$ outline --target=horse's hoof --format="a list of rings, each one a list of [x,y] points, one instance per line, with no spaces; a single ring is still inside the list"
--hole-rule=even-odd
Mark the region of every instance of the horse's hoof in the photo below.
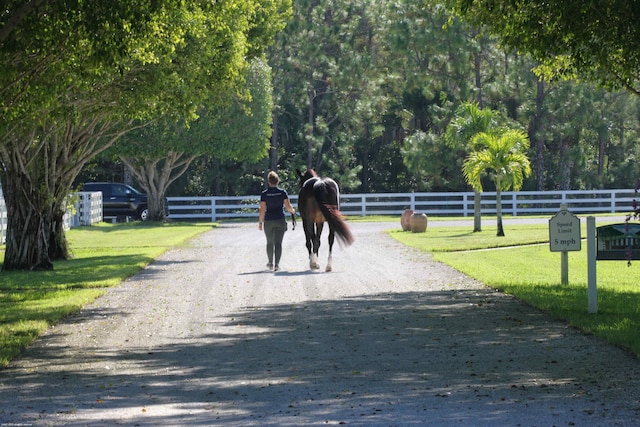
[[[331,266],[327,266],[325,272],[330,272],[332,271],[332,267]]]
[[[318,269],[320,268],[319,264],[315,263],[311,263],[310,266],[311,269]]]

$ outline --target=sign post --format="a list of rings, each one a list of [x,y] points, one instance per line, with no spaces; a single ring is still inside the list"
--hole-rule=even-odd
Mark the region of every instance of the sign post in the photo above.
[[[594,216],[589,216],[587,219],[587,251],[588,273],[588,311],[591,315],[597,313],[597,307],[598,303],[597,298],[597,285],[596,270],[597,248],[596,222]]]
[[[580,219],[576,216],[567,210],[567,204],[561,204],[561,210],[549,220],[549,240],[551,252],[561,252],[561,282],[564,286],[568,284],[568,251],[581,251],[581,236]]]

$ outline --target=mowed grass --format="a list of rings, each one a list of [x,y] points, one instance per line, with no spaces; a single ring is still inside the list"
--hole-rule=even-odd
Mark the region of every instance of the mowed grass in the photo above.
[[[429,227],[425,233],[404,232],[399,229],[388,231],[391,236],[402,243],[432,254],[433,258],[449,265],[491,287],[512,295],[523,301],[548,313],[555,318],[627,349],[640,357],[640,261],[634,261],[629,268],[626,261],[597,261],[596,266],[597,271],[598,313],[588,314],[587,279],[587,264],[586,221],[582,221],[582,251],[569,252],[568,285],[561,285],[561,253],[549,251],[548,224],[522,225],[505,225],[505,237],[496,237],[496,227],[484,226],[481,232],[473,233],[472,227],[457,226],[451,227]]]
[[[182,245],[193,237],[211,228],[213,224],[147,224],[137,223],[112,225],[104,224],[72,229],[66,234],[74,256],[72,260],[56,262],[53,271],[39,272],[0,272],[0,367],[4,366],[49,327],[68,315],[77,311],[104,293],[110,287],[118,285],[121,281],[135,274],[168,249]],[[4,256],[4,248],[1,248],[0,261]]]

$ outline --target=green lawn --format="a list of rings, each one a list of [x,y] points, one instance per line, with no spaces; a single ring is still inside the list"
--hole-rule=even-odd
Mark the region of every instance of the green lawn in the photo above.
[[[496,227],[483,227],[483,232],[473,233],[471,227],[431,227],[424,233],[403,232],[399,229],[388,231],[391,236],[402,243],[430,253],[437,260],[445,263],[493,288],[511,294],[524,301],[549,313],[554,317],[640,355],[640,265],[640,261],[633,262],[629,268],[625,261],[597,261],[598,314],[588,314],[586,240],[582,241],[582,251],[569,252],[569,285],[561,285],[561,253],[549,251],[548,224],[530,225],[505,226],[506,237],[496,237]]]
[[[213,224],[170,224],[164,225],[135,223],[113,225],[103,223],[99,225],[72,229],[67,234],[74,256],[72,260],[56,262],[53,271],[39,272],[0,272],[0,367],[4,366],[50,326],[66,316],[78,310],[105,292],[107,288],[117,285],[124,279],[136,273],[168,249],[183,244],[196,235],[210,229]],[[0,259],[5,255],[2,247]]]

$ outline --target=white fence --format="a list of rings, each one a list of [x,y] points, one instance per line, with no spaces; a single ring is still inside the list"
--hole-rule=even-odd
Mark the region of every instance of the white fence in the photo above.
[[[89,225],[103,221],[102,202],[102,192],[77,192],[72,199],[74,206],[73,211],[66,214],[69,219],[69,227],[75,227],[85,225]]]
[[[69,204],[70,208],[67,212],[64,217],[65,228],[77,227],[77,226],[94,224],[102,221],[102,192],[84,192],[76,193],[71,196]],[[4,197],[0,189],[0,234],[1,244],[6,243],[7,219],[7,211]]]
[[[503,214],[517,216],[553,214],[559,211],[561,204],[567,204],[570,211],[574,213],[590,214],[603,213],[631,213],[636,195],[633,190],[624,189],[620,190],[595,190],[549,191],[541,192],[533,191],[503,192],[501,197]],[[368,216],[373,215],[392,215],[399,216],[407,208],[432,216],[472,216],[474,211],[474,192],[443,192],[441,193],[393,193],[371,194],[341,194],[341,212],[346,215]],[[214,221],[233,218],[254,218],[258,217],[259,196],[247,196],[227,197],[168,197],[170,212],[169,218],[175,220],[195,220]],[[481,194],[481,211],[483,215],[496,215],[496,192],[486,192]],[[294,206],[297,199],[297,195],[289,195]]]
[[[616,190],[537,191],[502,192],[502,204],[503,214],[517,216],[554,214],[560,210],[560,205],[566,202],[569,211],[578,214],[615,213],[631,214],[636,196],[633,190],[625,189]],[[341,212],[346,215],[366,216],[375,215],[390,215],[399,217],[406,208],[432,216],[472,216],[474,211],[474,192],[443,192],[441,193],[393,193],[371,194],[341,194]],[[257,218],[259,205],[259,195],[231,197],[169,197],[169,218],[173,220],[190,221],[217,221],[222,219]],[[79,192],[72,196],[73,207],[64,218],[68,228],[102,222],[102,193]],[[486,192],[481,194],[481,210],[483,215],[496,215],[496,192]],[[0,231],[3,244],[6,237],[7,213],[4,199],[0,192]],[[295,207],[298,195],[291,194],[291,200]]]

